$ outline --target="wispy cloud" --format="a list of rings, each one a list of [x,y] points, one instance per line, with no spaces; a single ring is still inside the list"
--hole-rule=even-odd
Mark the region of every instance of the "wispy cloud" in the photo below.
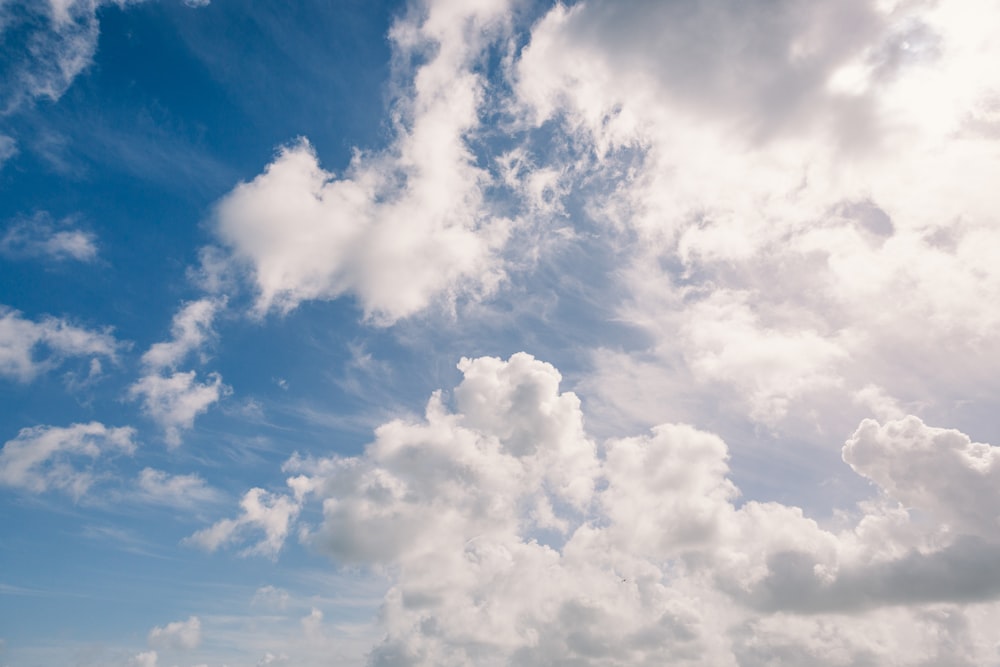
[[[58,100],[77,76],[90,65],[96,48],[99,31],[97,8],[100,3],[89,0],[45,0],[37,2],[13,1],[0,5],[0,27],[11,56],[4,59],[3,78],[7,83],[0,101],[0,112],[9,114],[41,97]]]
[[[98,256],[97,236],[92,232],[76,228],[76,220],[71,216],[55,222],[47,212],[39,212],[29,218],[19,219],[9,225],[0,240],[0,254],[12,259],[31,258],[41,258],[59,262],[73,260],[86,263],[95,261]]]
[[[57,367],[68,357],[89,356],[95,358],[106,358],[116,362],[118,353],[123,344],[114,338],[110,328],[100,331],[91,330],[73,325],[63,319],[47,316],[35,321],[24,318],[20,312],[0,305],[0,375],[15,379],[23,383],[29,382],[42,372]]]
[[[85,424],[74,424],[68,427],[42,426],[22,429],[15,439],[6,442],[0,452],[0,483],[38,493],[53,489],[63,490],[79,500],[102,475],[101,469],[96,466],[101,458],[119,454],[132,455],[136,449],[135,430],[130,427],[107,427],[97,421]]]

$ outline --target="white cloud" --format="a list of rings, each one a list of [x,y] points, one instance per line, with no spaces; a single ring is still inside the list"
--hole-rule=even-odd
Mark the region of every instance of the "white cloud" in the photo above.
[[[288,591],[271,585],[267,585],[256,590],[251,600],[251,605],[281,610],[285,609],[288,605],[291,598]]]
[[[257,667],[264,667],[270,665],[278,665],[287,664],[289,659],[287,655],[283,653],[276,654],[269,651],[264,653],[264,654],[257,663]]]
[[[322,637],[323,625],[323,620],[324,616],[321,610],[313,607],[307,616],[302,617],[301,622],[304,634],[307,639],[318,639]]]
[[[118,349],[122,345],[112,336],[110,328],[103,331],[89,330],[69,324],[66,320],[47,316],[36,322],[24,318],[20,312],[0,305],[0,376],[6,376],[22,382],[29,382],[40,373],[58,366],[65,358],[79,356],[104,357],[116,362]]]
[[[206,382],[197,382],[197,371],[176,371],[176,367],[192,353],[200,351],[214,335],[211,323],[226,303],[225,298],[206,298],[183,304],[173,318],[171,340],[153,344],[141,358],[147,373],[129,388],[129,396],[134,400],[142,400],[144,412],[163,428],[167,445],[173,448],[181,443],[181,431],[193,428],[195,418],[232,391],[218,373],[209,373]]]
[[[201,620],[196,616],[191,616],[185,621],[177,621],[169,623],[164,627],[157,626],[151,629],[148,636],[149,644],[155,648],[164,649],[170,649],[191,650],[197,648],[201,642]]]
[[[129,667],[158,667],[158,655],[156,651],[145,651],[137,654],[130,659],[129,663]]]
[[[51,0],[39,2],[12,0],[0,5],[0,33],[11,42],[12,56],[5,60],[2,75],[7,84],[0,100],[0,114],[10,114],[40,98],[58,100],[69,87],[75,78],[91,64],[97,45],[99,30],[98,10],[103,5],[111,3],[103,0]],[[123,5],[130,0],[115,0],[116,4]]]
[[[985,664],[994,654],[992,643],[976,639],[1000,614],[999,544],[995,529],[1000,499],[989,487],[994,447],[974,444],[958,432],[926,427],[913,416],[884,426],[865,421],[844,448],[845,461],[880,485],[880,496],[839,517],[839,527],[823,527],[794,506],[749,500],[737,504],[738,490],[729,477],[727,446],[719,437],[682,424],[663,424],[647,435],[609,440],[598,448],[584,433],[581,405],[572,393],[560,393],[555,369],[522,353],[505,362],[491,357],[462,361],[463,381],[454,391],[456,411],[449,410],[438,393],[430,400],[424,421],[393,421],[377,429],[375,439],[359,457],[289,460],[289,497],[251,490],[240,519],[220,522],[190,538],[211,548],[236,539],[242,526],[276,526],[256,548],[275,554],[300,509],[291,498],[322,501],[322,525],[301,533],[308,542],[341,563],[378,566],[394,579],[379,616],[386,637],[371,653],[372,664],[581,664],[766,665],[781,661],[827,665],[884,664]],[[320,623],[314,612],[302,620],[306,631]]]
[[[174,316],[171,329],[172,340],[153,344],[142,358],[143,364],[152,369],[173,369],[192,352],[200,349],[213,337],[212,323],[219,310],[225,306],[225,299],[205,298],[186,303]]]
[[[14,138],[4,134],[0,134],[0,167],[10,159],[19,153],[16,140]]]
[[[478,127],[485,82],[474,70],[487,44],[503,35],[506,2],[434,3],[414,8],[389,31],[392,44],[399,61],[427,58],[409,81],[403,81],[394,112],[396,138],[390,147],[379,153],[357,153],[344,174],[338,176],[322,168],[312,146],[304,139],[281,149],[276,159],[253,181],[239,185],[216,206],[216,234],[238,260],[248,266],[257,291],[256,313],[289,311],[305,300],[354,295],[369,320],[387,324],[421,311],[434,302],[492,292],[504,274],[497,253],[507,237],[507,222],[492,218],[483,205],[482,187],[488,175],[477,167],[466,138]]]
[[[988,26],[1000,18],[995,3],[759,2],[649,3],[592,1],[552,8],[532,29],[530,41],[511,69],[524,118],[557,134],[563,151],[525,143],[522,180],[558,173],[580,194],[582,207],[615,254],[618,291],[610,292],[619,318],[640,328],[653,342],[628,356],[628,368],[646,366],[650,375],[682,377],[691,383],[659,381],[665,401],[689,405],[685,419],[702,419],[722,406],[774,429],[787,419],[813,414],[818,430],[850,428],[820,403],[847,402],[870,384],[900,402],[933,401],[942,412],[977,387],[986,388],[1000,369],[1000,356],[987,343],[1000,329],[1000,273],[996,253],[998,205],[995,99],[1000,80],[992,64],[1000,54]],[[600,353],[600,374],[586,385],[597,390],[629,383],[628,373]],[[609,391],[599,397],[623,413],[636,412],[636,403]]]
[[[196,474],[172,475],[163,471],[147,467],[140,471],[136,481],[137,498],[148,503],[177,507],[196,507],[217,501],[221,498],[219,492],[207,485],[204,479]]]
[[[13,258],[23,258],[40,257],[58,261],[74,260],[82,262],[91,262],[97,259],[98,251],[95,235],[91,232],[72,228],[74,220],[70,217],[53,224],[47,213],[38,213],[31,218],[20,220],[8,226],[0,241],[0,254]]]
[[[107,427],[97,421],[84,424],[74,424],[68,427],[40,426],[22,429],[15,439],[7,441],[0,452],[0,483],[38,493],[51,489],[58,489],[69,493],[77,500],[102,476],[100,470],[94,467],[98,459],[117,453],[132,454],[135,450],[135,430],[129,427]],[[79,463],[80,458],[91,460],[91,465],[82,468]]]
[[[296,500],[285,495],[273,494],[259,488],[254,488],[246,493],[241,502],[242,513],[238,518],[222,520],[205,529],[199,531],[185,539],[185,543],[191,544],[212,552],[225,545],[244,538],[247,533],[264,532],[264,537],[254,545],[243,550],[242,555],[261,555],[275,559],[282,548],[290,527],[302,507]]]
[[[192,428],[196,417],[231,391],[218,373],[208,373],[207,382],[197,382],[195,370],[186,372],[176,372],[169,376],[149,375],[141,378],[129,388],[129,396],[134,400],[142,399],[143,411],[163,428],[165,439],[169,447],[177,447],[181,442],[181,431]]]
[[[873,420],[865,420],[845,445],[843,451],[844,460],[858,473],[872,480],[890,496],[908,507],[918,508],[929,513],[932,519],[948,529],[992,539],[1000,526],[1000,448],[972,442],[968,436],[956,430],[928,427],[918,417],[911,416],[881,424]]]

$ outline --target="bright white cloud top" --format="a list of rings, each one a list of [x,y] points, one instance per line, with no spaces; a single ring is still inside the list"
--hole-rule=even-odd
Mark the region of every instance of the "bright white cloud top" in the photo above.
[[[1000,6],[990,0],[937,0],[572,2],[414,0],[389,7],[259,6],[242,13],[216,2],[5,4],[0,30],[30,55],[0,62],[16,85],[3,95],[0,173],[13,195],[0,213],[4,284],[0,302],[0,380],[4,396],[0,496],[13,546],[0,551],[1,664],[494,666],[996,665],[1000,659],[1000,440],[995,413],[1000,394],[1000,72]],[[54,614],[61,634],[36,627]]]

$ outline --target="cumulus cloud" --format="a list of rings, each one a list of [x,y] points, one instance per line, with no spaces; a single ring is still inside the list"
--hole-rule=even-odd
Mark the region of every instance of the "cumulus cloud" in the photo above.
[[[169,623],[164,627],[157,626],[151,629],[148,636],[149,645],[159,649],[170,649],[191,650],[197,648],[201,642],[201,620],[196,616],[191,616],[185,621],[177,621]]]
[[[882,424],[866,419],[843,447],[843,459],[857,472],[873,481],[890,496],[908,507],[915,507],[929,513],[933,520],[952,530],[992,539],[1000,525],[1000,448],[986,444],[972,442],[970,438],[957,430],[928,427],[918,417],[911,416]]]
[[[142,357],[143,364],[152,369],[173,369],[192,352],[198,350],[209,341],[213,334],[212,323],[218,311],[225,305],[225,301],[221,299],[204,298],[184,304],[174,316],[171,329],[172,337],[170,341],[155,343]]]
[[[99,459],[119,453],[130,455],[135,451],[135,429],[128,427],[108,427],[98,421],[85,424],[74,424],[68,427],[40,426],[22,429],[14,439],[6,442],[0,452],[0,484],[39,493],[52,489],[63,490],[79,500],[102,475],[97,465]],[[80,460],[90,460],[89,465],[81,465]]]
[[[284,495],[270,493],[258,487],[246,492],[241,502],[242,513],[235,519],[222,520],[205,529],[201,530],[186,538],[185,542],[212,552],[224,545],[243,539],[249,533],[264,532],[263,537],[255,544],[243,550],[243,555],[260,555],[276,558],[282,547],[288,534],[290,526],[299,513],[301,506],[295,499]]]
[[[129,396],[134,400],[141,400],[144,412],[163,428],[167,445],[173,448],[181,443],[181,431],[191,429],[197,416],[207,411],[209,407],[231,392],[231,388],[223,383],[219,373],[209,373],[205,382],[197,381],[197,371],[176,371],[176,367],[192,353],[201,350],[214,334],[212,323],[217,314],[225,305],[225,299],[206,297],[183,305],[173,318],[171,340],[153,344],[141,358],[147,373],[129,388]]]
[[[994,447],[972,443],[958,432],[926,427],[913,416],[883,425],[864,421],[844,447],[845,461],[879,485],[879,495],[844,516],[840,528],[824,527],[793,505],[742,499],[729,474],[727,445],[718,437],[684,424],[662,424],[645,435],[610,439],[599,446],[585,434],[581,404],[573,393],[559,391],[559,373],[551,366],[520,352],[506,361],[488,357],[462,361],[463,382],[453,391],[455,409],[448,409],[440,392],[431,398],[424,419],[387,422],[361,456],[288,460],[288,494],[252,490],[244,499],[241,518],[221,521],[189,538],[211,549],[238,538],[243,527],[265,531],[265,539],[249,550],[274,555],[306,502],[321,501],[323,516],[319,526],[301,526],[301,538],[342,564],[376,566],[393,577],[379,617],[386,636],[371,654],[371,664],[458,665],[770,664],[814,658],[823,665],[885,664],[924,665],[930,655],[948,664],[981,663],[995,648],[969,639],[1000,611],[996,568],[1000,547],[993,524],[1000,502],[988,488]],[[321,617],[313,612],[302,621],[305,630],[319,626]],[[928,636],[913,628],[936,629]]]
[[[458,4],[434,3],[416,7],[394,25],[389,36],[399,62],[423,61],[410,80],[402,81],[395,109],[395,140],[383,152],[358,153],[341,176],[322,168],[313,148],[304,138],[283,148],[261,176],[238,186],[217,204],[215,232],[237,260],[248,267],[257,292],[256,313],[287,312],[305,300],[354,296],[369,320],[387,324],[418,312],[437,301],[491,292],[504,274],[497,254],[507,235],[507,223],[490,215],[483,205],[483,186],[488,175],[477,166],[467,138],[477,127],[486,84],[475,70],[485,47],[504,33],[506,2]]]
[[[18,311],[0,305],[0,376],[6,376],[24,383],[31,381],[39,374],[58,366],[68,357],[89,356],[95,359],[101,357],[116,361],[118,351],[121,345],[113,336],[109,328],[102,331],[91,330],[73,325],[63,319],[44,315],[38,322],[27,319]]]
[[[175,447],[181,444],[181,431],[193,428],[195,417],[205,412],[231,390],[227,385],[223,384],[221,376],[217,373],[209,373],[206,382],[196,381],[196,371],[179,372],[167,376],[148,375],[140,379],[129,388],[129,396],[134,400],[142,400],[143,411],[163,428],[167,446]]]
[[[1000,274],[995,256],[997,192],[991,181],[1000,168],[995,147],[995,99],[1000,80],[992,64],[1000,54],[987,26],[999,18],[995,4],[869,2],[644,3],[592,1],[553,7],[533,26],[529,42],[509,70],[526,122],[556,132],[566,148],[557,152],[527,141],[524,179],[552,173],[567,175],[589,218],[615,247],[619,290],[609,293],[620,318],[639,327],[655,342],[629,357],[629,368],[647,364],[651,375],[683,374],[691,383],[663,389],[679,402],[693,389],[705,394],[685,416],[701,418],[720,402],[772,428],[788,416],[815,413],[832,420],[815,399],[847,401],[870,384],[896,399],[932,395],[944,407],[967,391],[970,381],[985,386],[1000,367],[1000,357],[983,343],[1000,328]],[[596,390],[628,383],[621,364],[603,363],[591,386]],[[635,411],[629,400],[608,391],[602,398],[623,412]],[[848,423],[827,421],[820,428],[847,429]],[[605,184],[588,192],[584,185],[595,180]],[[904,360],[923,358],[918,368]]]
[[[72,218],[64,219],[57,224],[52,222],[49,214],[39,213],[29,219],[17,221],[9,226],[0,239],[0,254],[13,258],[28,258],[39,257],[59,261],[74,260],[82,262],[91,262],[96,260],[98,252],[95,235],[87,231],[71,228],[74,222]]]

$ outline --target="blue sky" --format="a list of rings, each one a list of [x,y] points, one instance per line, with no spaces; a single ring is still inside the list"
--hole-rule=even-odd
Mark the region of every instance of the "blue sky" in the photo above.
[[[251,3],[222,0],[7,0],[0,12],[0,444],[0,666],[229,667],[271,665],[999,665],[1000,455],[994,410],[1000,393],[1000,229],[997,225],[1000,121],[995,2],[585,1],[561,4],[525,0]]]

